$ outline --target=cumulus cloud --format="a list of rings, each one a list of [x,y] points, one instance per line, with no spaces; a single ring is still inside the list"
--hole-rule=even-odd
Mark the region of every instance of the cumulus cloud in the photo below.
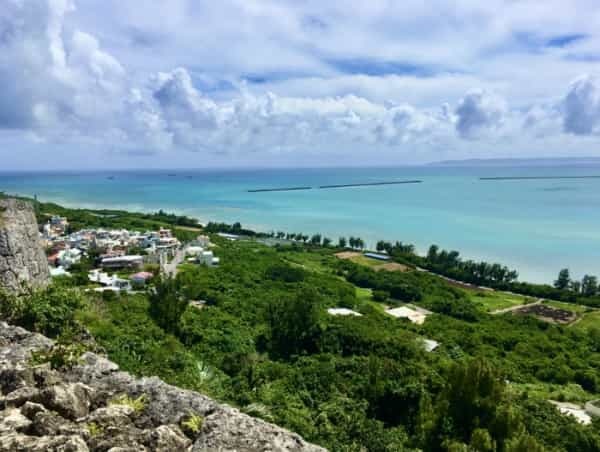
[[[455,111],[457,117],[456,128],[461,137],[469,139],[476,138],[486,131],[497,128],[501,125],[507,111],[506,102],[501,98],[490,93],[480,89],[469,91],[460,101]]]
[[[599,78],[588,75],[583,75],[571,83],[568,91],[562,102],[564,113],[563,127],[565,132],[577,135],[589,135],[593,133],[597,133],[600,125],[600,93]]]
[[[489,144],[500,137],[507,142],[529,129],[533,138],[554,136],[564,131],[578,136],[597,132],[600,118],[600,97],[597,79],[587,76],[574,81],[560,105],[535,105],[525,109],[509,108],[508,103],[493,90],[479,88],[470,90],[456,102],[434,104],[433,99],[442,96],[439,90],[424,104],[415,107],[414,97],[415,79],[392,76],[349,77],[348,92],[358,80],[367,87],[362,93],[327,94],[327,90],[310,94],[310,82],[291,95],[251,88],[235,79],[226,97],[216,97],[200,89],[201,70],[175,66],[156,71],[135,71],[104,47],[102,42],[91,33],[65,22],[76,6],[69,0],[5,0],[0,15],[0,121],[0,129],[21,129],[33,133],[38,139],[63,143],[93,143],[136,154],[182,150],[221,154],[303,152],[311,150],[396,150],[415,152],[421,149],[432,150],[465,148],[472,139],[488,139]],[[464,93],[466,85],[476,85],[476,78],[444,74],[422,82],[432,90],[443,80],[453,85],[452,93]],[[376,83],[387,83],[391,80],[397,82],[398,100],[381,93],[370,97]],[[328,33],[329,26],[319,32]]]

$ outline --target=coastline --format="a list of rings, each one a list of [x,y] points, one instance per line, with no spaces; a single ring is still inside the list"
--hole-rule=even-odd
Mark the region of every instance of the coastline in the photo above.
[[[330,177],[331,186],[340,181],[422,178],[417,173],[380,170],[376,171],[329,172],[325,170],[273,172],[220,172],[202,171],[192,179],[167,177],[167,171],[125,172],[112,181],[103,176],[92,178],[81,176],[42,176],[0,179],[0,190],[30,196],[37,194],[40,199],[73,208],[98,209],[118,209],[132,212],[151,213],[161,210],[194,218],[201,222],[240,222],[247,228],[265,232],[281,230],[286,232],[319,233],[335,240],[340,236],[359,236],[373,249],[378,240],[411,242],[422,256],[432,243],[449,250],[460,250],[463,259],[503,263],[519,270],[521,280],[543,283],[552,282],[561,267],[569,267],[574,276],[581,277],[586,273],[599,274],[600,270],[593,252],[600,244],[600,236],[596,231],[600,215],[586,213],[597,204],[593,189],[597,184],[590,181],[576,191],[546,191],[547,184],[535,181],[525,187],[514,185],[500,191],[493,184],[473,191],[473,174],[453,171],[438,173],[437,168],[433,174],[424,175],[428,183],[409,185],[397,190],[392,186],[363,189],[263,193],[260,197],[245,193],[247,188],[259,186],[316,185]],[[587,201],[585,213],[574,202],[564,215],[552,209],[566,198],[572,199]],[[532,211],[528,206],[532,201],[541,206]],[[558,182],[561,186],[575,182]]]
[[[142,204],[96,203],[72,201],[63,198],[44,195],[44,199],[40,199],[40,202],[49,202],[72,209],[107,210],[119,210],[132,213],[142,213],[151,214],[160,210],[178,215],[184,215],[197,220],[200,224],[205,225],[210,222],[231,222],[230,218],[202,216],[197,214],[197,209],[192,208],[184,209],[165,206],[149,207]],[[239,218],[233,222],[238,221],[246,228],[259,232],[268,233],[272,231],[283,230],[287,232],[300,232],[308,234],[321,233],[323,231],[300,231],[293,228],[275,227],[271,225],[243,221]],[[461,250],[460,254],[463,259],[477,261],[498,262],[504,265],[506,264],[491,257],[469,251]],[[377,237],[369,235],[365,236],[359,232],[354,234],[365,239],[366,249],[374,250],[376,242],[380,240],[396,241],[398,238]],[[521,278],[523,267],[515,267],[520,276],[518,281],[531,283],[550,284],[553,282],[541,278]],[[414,243],[415,253],[424,258],[431,243],[427,244]],[[26,193],[6,193],[10,195],[34,197]],[[335,241],[344,233],[329,237]],[[441,249],[452,249],[441,244]]]

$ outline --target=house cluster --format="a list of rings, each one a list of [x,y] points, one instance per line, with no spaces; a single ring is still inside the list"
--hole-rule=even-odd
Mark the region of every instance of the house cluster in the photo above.
[[[180,247],[180,241],[173,236],[171,230],[162,228],[157,231],[147,231],[143,233],[121,229],[85,229],[69,233],[68,228],[69,224],[67,218],[54,216],[43,226],[41,235],[48,251],[48,259],[52,276],[68,275],[70,267],[80,262],[83,257],[92,254],[97,256],[95,266],[103,270],[109,271],[142,269],[143,265],[147,263],[159,263],[168,257],[172,257]],[[144,282],[153,275],[140,271],[132,275],[129,280],[122,280],[116,277],[112,277],[99,270],[95,270],[88,275],[91,281],[99,283],[103,286],[120,290],[131,288],[131,282],[135,285]]]

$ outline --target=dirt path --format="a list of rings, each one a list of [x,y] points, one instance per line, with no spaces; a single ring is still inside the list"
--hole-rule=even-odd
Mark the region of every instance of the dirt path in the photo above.
[[[525,307],[529,307],[541,304],[544,300],[544,299],[539,298],[541,299],[538,299],[534,302],[526,304],[517,305],[493,311],[489,313],[494,315],[506,313],[525,308]]]

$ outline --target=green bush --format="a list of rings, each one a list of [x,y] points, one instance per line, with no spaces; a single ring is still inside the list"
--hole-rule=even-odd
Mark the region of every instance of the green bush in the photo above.
[[[30,330],[38,332],[51,337],[56,337],[68,329],[76,329],[75,311],[81,307],[83,303],[80,293],[75,290],[53,285],[45,289],[37,290],[25,295],[19,296],[7,294],[0,295],[0,301],[2,317],[11,323],[18,325]]]

